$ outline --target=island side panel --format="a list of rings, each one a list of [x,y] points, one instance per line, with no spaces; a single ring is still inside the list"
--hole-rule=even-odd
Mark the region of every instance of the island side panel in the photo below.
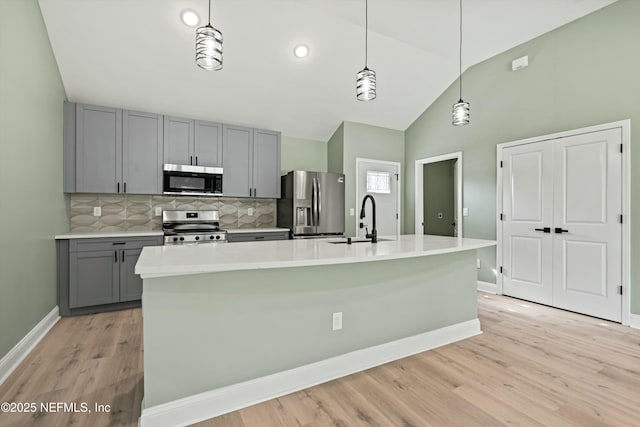
[[[373,262],[305,267],[225,272],[186,276],[145,279],[143,286],[145,408],[150,407],[195,394],[301,366],[353,351],[393,341],[477,318],[475,250],[447,254]],[[332,331],[332,316],[334,312],[343,312],[343,330]]]

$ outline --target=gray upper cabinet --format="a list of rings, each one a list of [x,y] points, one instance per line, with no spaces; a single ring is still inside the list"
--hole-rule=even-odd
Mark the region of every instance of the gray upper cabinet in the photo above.
[[[80,104],[76,104],[76,187],[75,191],[87,193],[116,193],[120,188],[122,145],[122,110]]]
[[[253,196],[265,198],[280,198],[280,160],[281,134],[278,132],[254,129],[253,144]]]
[[[222,125],[217,123],[165,116],[164,121],[164,163],[187,165],[193,165],[217,167],[221,166],[222,160]]]
[[[162,119],[161,115],[124,110],[123,115],[123,143],[122,170],[123,192],[137,194],[162,194],[162,158],[163,138]]]
[[[222,141],[222,124],[203,121],[195,121],[194,158],[195,164],[201,166],[218,167],[222,166],[222,152],[223,148]]]
[[[251,152],[253,136],[252,129],[243,127],[223,125],[223,194],[227,197],[252,197],[252,163]]]
[[[163,132],[161,115],[80,104],[65,103],[64,146],[64,192],[105,193],[161,194],[162,190],[162,148]]]
[[[175,164],[188,165],[192,164],[192,149],[194,134],[194,120],[165,116],[164,118],[164,163]]]
[[[281,138],[279,132],[224,125],[223,130],[223,192],[226,197],[247,197],[280,198],[280,152]]]

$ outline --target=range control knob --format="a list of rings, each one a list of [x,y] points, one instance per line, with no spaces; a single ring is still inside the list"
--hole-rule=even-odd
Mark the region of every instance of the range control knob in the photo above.
[[[173,241],[176,242],[178,241],[178,238],[177,237],[173,237]]]
[[[179,239],[180,241],[184,241],[184,237],[180,237]]]
[[[211,235],[208,237],[212,240],[215,238],[213,237],[215,236]]]
[[[216,235],[215,237],[217,241],[218,240],[220,239],[220,235]]]
[[[197,236],[195,238],[196,241],[200,240],[200,238],[201,237]]]

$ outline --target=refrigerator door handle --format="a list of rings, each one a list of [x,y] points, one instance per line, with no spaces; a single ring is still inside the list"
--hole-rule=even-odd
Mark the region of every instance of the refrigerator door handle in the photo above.
[[[316,210],[317,217],[317,221],[316,225],[318,225],[319,226],[321,221],[320,221],[322,210],[322,192],[319,178],[317,181],[317,212]]]
[[[315,224],[316,210],[316,183],[315,178],[312,178],[312,191],[311,198],[312,196],[311,209],[311,225],[313,226],[317,225]]]

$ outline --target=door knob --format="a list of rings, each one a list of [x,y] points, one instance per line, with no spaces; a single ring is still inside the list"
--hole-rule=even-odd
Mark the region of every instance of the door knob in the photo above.
[[[551,228],[549,227],[545,227],[543,228],[536,228],[535,231],[541,231],[545,233],[549,233],[551,232]]]
[[[559,227],[556,227],[555,229],[555,233],[557,234],[561,234],[566,232],[570,232],[567,230],[563,229]]]

